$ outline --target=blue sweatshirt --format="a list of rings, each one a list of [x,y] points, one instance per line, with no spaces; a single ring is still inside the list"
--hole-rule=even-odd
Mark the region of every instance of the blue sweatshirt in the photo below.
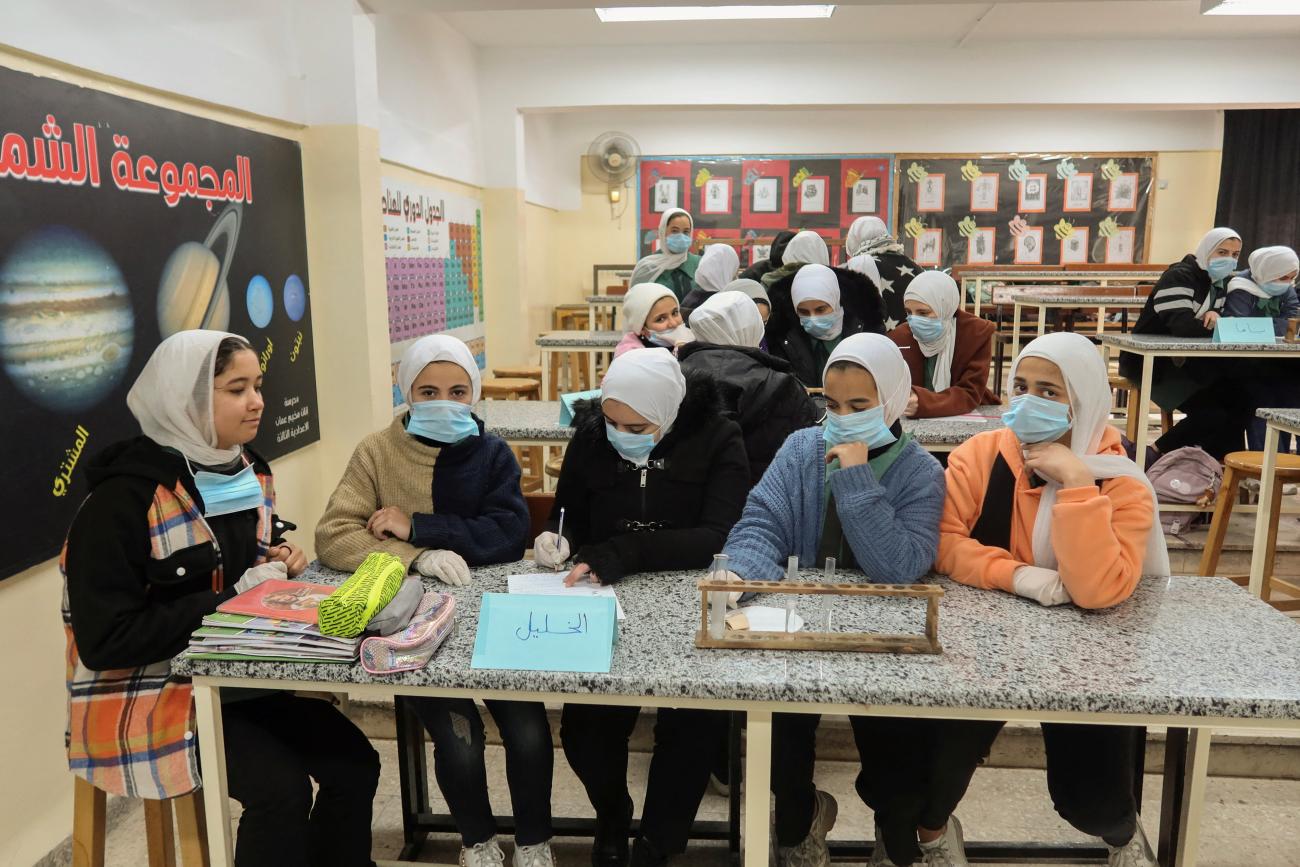
[[[833,472],[829,482],[845,537],[861,570],[875,583],[912,583],[929,571],[937,555],[939,524],[945,498],[944,472],[937,460],[914,442],[908,441],[879,481],[866,464]],[[821,426],[799,430],[788,437],[759,483],[751,491],[741,518],[730,533],[723,552],[729,556],[729,569],[747,580],[781,580],[789,555],[798,555],[801,567],[814,568],[825,521],[826,449]]]

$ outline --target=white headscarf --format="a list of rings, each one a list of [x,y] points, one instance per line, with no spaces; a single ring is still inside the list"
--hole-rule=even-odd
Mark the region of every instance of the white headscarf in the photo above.
[[[842,361],[850,361],[866,369],[872,376],[875,382],[886,426],[892,426],[902,415],[906,408],[911,392],[911,378],[910,371],[897,345],[891,340],[883,335],[872,333],[857,333],[844,338],[831,354],[823,371],[823,380],[833,364]]]
[[[881,280],[878,266],[874,258],[866,254],[859,254],[846,261],[845,268],[868,277],[878,288]]]
[[[631,349],[614,359],[605,375],[601,388],[603,399],[612,399],[623,403],[660,428],[660,440],[668,433],[676,419],[686,392],[686,383],[677,359],[672,353],[648,348]]]
[[[828,304],[837,311],[841,309],[841,296],[838,278],[832,269],[823,264],[809,264],[799,269],[793,280],[791,291],[792,302],[795,307],[807,300],[817,300]]]
[[[932,308],[943,325],[943,333],[935,343],[925,343],[912,332],[922,353],[927,358],[937,356],[932,379],[933,391],[947,390],[951,383],[951,368],[955,345],[956,329],[955,315],[960,305],[960,290],[952,277],[942,271],[924,271],[913,279],[906,290],[904,300],[913,300],[923,303]]]
[[[713,244],[705,247],[694,278],[697,285],[709,293],[719,292],[734,279],[739,268],[739,257],[734,248],[725,244]]]
[[[226,449],[218,448],[213,406],[215,370],[218,346],[226,338],[243,338],[227,332],[208,330],[185,330],[167,337],[155,349],[127,395],[127,406],[138,422],[144,434],[158,444],[178,451],[189,460],[205,466],[218,466],[230,463],[242,454],[242,446],[236,445]]]
[[[817,264],[825,266],[829,265],[829,253],[825,240],[818,234],[810,230],[804,230],[797,233],[789,242],[785,249],[782,260],[785,266],[796,264]]]
[[[677,254],[668,252],[666,242],[668,234],[668,223],[676,216],[685,215],[691,223],[691,234],[694,228],[693,219],[688,211],[678,208],[674,208],[662,213],[658,229],[659,250],[644,257],[636,263],[630,281],[633,284],[654,282],[664,272],[678,268],[686,262],[689,251]]]
[[[1143,471],[1125,455],[1097,455],[1103,432],[1108,424],[1111,405],[1111,394],[1106,367],[1096,346],[1087,338],[1077,333],[1057,332],[1038,337],[1029,343],[1013,363],[1010,376],[1013,382],[1020,360],[1030,356],[1046,359],[1060,368],[1069,395],[1072,418],[1070,449],[1087,467],[1094,479],[1105,479],[1126,476],[1140,480],[1150,491],[1153,509],[1153,524],[1149,533],[1142,574],[1165,576],[1170,574],[1169,558],[1159,520],[1159,505],[1153,488]],[[1033,547],[1035,566],[1056,569],[1057,560],[1051,541],[1052,513],[1061,484],[1049,481],[1043,489],[1034,524]]]
[[[1242,277],[1235,277],[1229,282],[1228,290],[1243,289],[1258,298],[1273,298],[1261,288],[1261,284],[1275,281],[1300,269],[1300,259],[1292,248],[1282,246],[1271,246],[1257,249],[1249,255],[1250,278]]]
[[[1234,230],[1224,227],[1216,227],[1209,231],[1198,244],[1195,253],[1196,261],[1202,270],[1208,270],[1208,263],[1214,250],[1225,241],[1232,239],[1241,240],[1240,235]]]
[[[640,283],[632,286],[623,298],[624,332],[639,335],[651,310],[660,299],[667,298],[677,299],[675,294],[665,286],[655,283]]]
[[[771,304],[770,298],[765,288],[759,281],[746,278],[742,278],[729,282],[722,291],[736,291],[744,293],[754,301],[763,303],[770,308]]]
[[[448,335],[430,335],[419,339],[405,351],[398,368],[398,385],[405,400],[409,403],[411,399],[411,390],[418,376],[428,364],[441,361],[454,363],[466,371],[470,379],[472,390],[472,403],[478,403],[481,395],[481,375],[473,355],[463,341]]]
[[[730,346],[758,347],[764,335],[764,324],[756,306],[752,300],[742,292],[724,291],[712,295],[692,313],[691,329],[697,339],[714,344]]]
[[[888,228],[881,218],[873,216],[864,216],[856,219],[846,233],[845,250],[849,256],[855,257],[866,252],[870,242],[878,238],[889,236]]]

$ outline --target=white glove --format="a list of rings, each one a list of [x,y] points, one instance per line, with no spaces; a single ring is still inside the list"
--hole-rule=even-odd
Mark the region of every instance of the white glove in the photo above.
[[[1017,595],[1034,600],[1045,606],[1053,606],[1072,602],[1072,598],[1063,583],[1057,570],[1027,565],[1018,568],[1013,575],[1013,588]]]
[[[741,597],[743,595],[741,591],[733,591],[727,593],[727,607],[730,609],[738,608],[738,604]],[[745,580],[742,576],[731,571],[727,571],[722,575],[722,580],[729,582],[740,582]]]
[[[417,572],[426,577],[435,578],[446,584],[453,586],[468,586],[471,581],[470,570],[465,560],[458,554],[450,550],[429,549],[422,552],[413,564]]]
[[[268,580],[275,579],[286,580],[288,576],[286,563],[280,561],[268,561],[247,569],[235,584],[234,589],[236,593],[243,593],[254,588]]]
[[[533,546],[534,560],[538,565],[550,568],[556,568],[562,566],[568,559],[571,553],[568,540],[552,532],[542,532],[536,539]]]

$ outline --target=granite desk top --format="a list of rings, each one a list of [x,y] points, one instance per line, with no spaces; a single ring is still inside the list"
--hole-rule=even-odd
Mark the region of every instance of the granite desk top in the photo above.
[[[996,264],[982,268],[972,268],[961,273],[962,279],[973,279],[978,278],[982,280],[1001,279],[1007,280],[1048,278],[1059,279],[1065,282],[1076,282],[1082,279],[1098,279],[1113,280],[1146,279],[1152,276],[1161,276],[1164,272],[1164,268],[1154,268],[1150,270],[1117,271],[1097,270],[1082,270],[1002,271]]]
[[[1013,303],[1032,306],[1047,305],[1069,306],[1071,305],[1088,306],[1125,307],[1142,308],[1147,300],[1146,296],[1091,294],[1071,294],[1067,292],[1048,293],[1044,292],[1018,292],[1009,296]]]
[[[1258,417],[1267,421],[1274,421],[1292,428],[1300,428],[1300,409],[1292,408],[1260,408],[1255,412]]]
[[[513,401],[496,400],[480,402],[477,410],[488,431],[508,441],[545,441],[566,442],[572,437],[573,428],[559,424],[560,406],[559,401]],[[953,417],[925,419],[903,419],[903,428],[922,446],[959,444],[977,433],[1002,427],[1001,415],[1007,408],[998,405],[977,407],[971,414],[977,418]]]
[[[536,345],[544,349],[578,349],[583,348],[606,349],[613,349],[625,335],[621,332],[613,331],[551,331],[543,334],[536,339]]]
[[[621,305],[624,303],[625,295],[590,295],[586,297],[587,304],[598,304]]]
[[[1198,352],[1208,354],[1219,352],[1262,352],[1284,354],[1300,354],[1300,343],[1289,344],[1278,338],[1271,344],[1235,343],[1212,343],[1210,337],[1200,338],[1190,338],[1167,335],[1128,334],[1106,334],[1101,337],[1102,344],[1120,349],[1137,352],[1150,351],[1188,353]]]
[[[659,697],[1029,711],[1048,711],[1300,721],[1300,627],[1225,578],[1144,579],[1130,600],[1111,610],[1089,612],[1070,605],[1048,608],[1004,592],[979,590],[937,578],[946,591],[940,606],[939,636],[945,651],[939,655],[696,649],[693,638],[700,621],[698,583],[703,571],[636,574],[616,586],[625,613],[609,674],[481,670],[470,667],[480,593],[506,591],[506,576],[535,571],[532,561],[475,569],[472,585],[450,589],[457,598],[459,624],[425,669],[385,676],[369,675],[358,665],[190,660],[178,656],[171,665],[178,675],[257,678],[336,684],[376,684],[572,694],[654,695]],[[924,601],[842,596],[835,601],[834,627],[894,632],[922,632]],[[313,566],[304,579],[335,584],[345,576]],[[793,597],[796,610],[811,597]]]

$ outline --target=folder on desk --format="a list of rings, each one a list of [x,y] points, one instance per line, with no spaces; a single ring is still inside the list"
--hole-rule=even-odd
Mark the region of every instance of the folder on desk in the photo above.
[[[601,391],[597,389],[560,395],[561,408],[559,424],[563,426],[572,426],[574,418],[576,404],[581,401],[587,401],[599,399],[601,395]]]
[[[1273,321],[1270,317],[1221,317],[1217,321],[1213,333],[1212,342],[1218,344],[1236,343],[1241,344],[1274,344],[1276,336]]]

